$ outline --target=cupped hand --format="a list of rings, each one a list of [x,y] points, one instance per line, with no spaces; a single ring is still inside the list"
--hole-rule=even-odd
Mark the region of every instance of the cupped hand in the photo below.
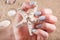
[[[36,24],[34,24],[35,26],[34,27],[35,29],[33,29],[33,35],[31,36],[29,35],[28,27],[27,24],[23,24],[22,27],[20,27],[21,25],[18,26],[16,27],[16,24],[19,23],[24,18],[18,13],[18,11],[17,11],[17,14],[14,21],[14,24],[13,24],[13,31],[14,31],[15,38],[16,40],[45,40],[48,39],[50,33],[54,32],[56,29],[55,23],[57,22],[57,19],[56,16],[55,16],[52,14],[52,10],[48,8],[40,9],[41,15],[36,17],[40,17],[43,16],[43,17],[45,19],[42,24],[36,23]],[[25,8],[23,10],[27,12],[28,9],[32,8],[32,6],[29,5],[27,5],[27,9],[26,9],[26,5],[24,7],[21,8]],[[39,27],[38,25],[40,25]],[[38,27],[37,27],[38,26]]]

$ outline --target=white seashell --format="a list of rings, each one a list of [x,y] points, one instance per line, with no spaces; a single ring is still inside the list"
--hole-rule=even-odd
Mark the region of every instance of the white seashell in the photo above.
[[[0,27],[3,26],[1,27],[6,27],[10,25],[12,23],[8,20],[3,20],[5,21],[0,22]]]
[[[16,1],[17,0],[6,0],[6,4],[14,4]]]
[[[8,12],[8,16],[13,16],[17,13],[16,12],[15,10],[11,10],[9,11]]]

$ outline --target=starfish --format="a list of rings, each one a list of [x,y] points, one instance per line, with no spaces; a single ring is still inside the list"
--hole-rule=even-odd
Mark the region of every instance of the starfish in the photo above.
[[[27,13],[21,10],[19,10],[20,15],[22,15],[23,19],[23,20],[16,25],[16,28],[19,24],[20,25],[24,23],[27,23],[30,35],[32,35],[33,23],[33,22],[37,21],[37,18],[34,17],[35,13],[36,11],[37,13],[37,10],[38,6],[34,7],[34,8],[29,10]]]

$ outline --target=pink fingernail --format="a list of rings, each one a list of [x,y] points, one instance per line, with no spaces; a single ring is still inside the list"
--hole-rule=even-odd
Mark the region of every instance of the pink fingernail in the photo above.
[[[41,28],[42,24],[38,24],[40,25],[36,25],[36,28]]]

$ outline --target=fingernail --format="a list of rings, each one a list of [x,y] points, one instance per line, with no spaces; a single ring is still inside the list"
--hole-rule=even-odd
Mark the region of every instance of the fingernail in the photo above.
[[[46,17],[44,16],[40,16],[39,19],[39,20],[43,21],[41,20],[45,20]]]
[[[32,1],[34,2],[30,2],[30,5],[36,5],[38,3],[36,2]]]
[[[32,33],[35,33],[36,31],[36,29],[32,29]]]
[[[38,24],[40,25],[36,25],[36,28],[41,28],[42,24]]]
[[[35,13],[36,17],[37,16],[41,15],[41,13],[42,12],[38,11],[36,12]]]

